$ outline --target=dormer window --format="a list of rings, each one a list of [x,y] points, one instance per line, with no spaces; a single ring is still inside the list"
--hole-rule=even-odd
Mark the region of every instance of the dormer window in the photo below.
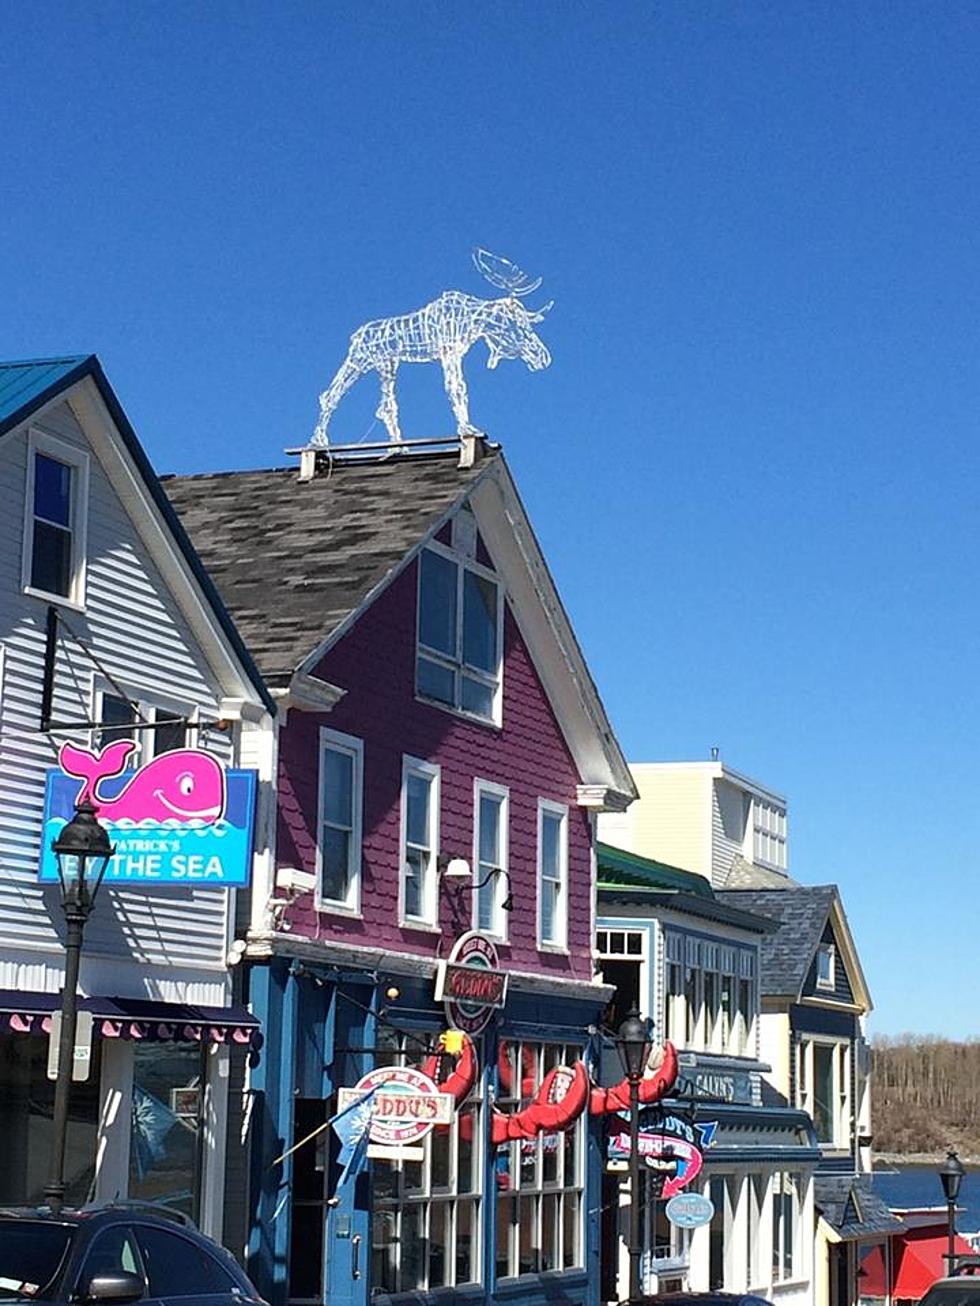
[[[782,871],[787,870],[787,833],[785,809],[757,797],[752,801],[753,831],[753,859],[756,863]]]
[[[84,601],[84,543],[88,461],[83,451],[33,430],[28,440],[28,466],[24,521],[23,584],[28,591],[42,597],[58,599],[79,607]]]
[[[461,529],[453,532],[455,549],[434,542],[422,552],[419,565],[418,634],[416,689],[421,698],[499,725],[502,633],[502,598],[500,586],[493,572],[475,559],[475,526],[472,535]]]
[[[818,948],[816,960],[816,988],[827,990],[833,990],[835,986],[835,948],[833,943],[821,943]]]

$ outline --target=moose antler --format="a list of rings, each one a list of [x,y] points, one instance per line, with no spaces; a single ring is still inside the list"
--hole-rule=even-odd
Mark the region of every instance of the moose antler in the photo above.
[[[491,284],[513,296],[522,297],[531,293],[542,284],[543,277],[532,278],[506,257],[496,255],[482,248],[475,248],[472,254],[474,264],[483,277]]]

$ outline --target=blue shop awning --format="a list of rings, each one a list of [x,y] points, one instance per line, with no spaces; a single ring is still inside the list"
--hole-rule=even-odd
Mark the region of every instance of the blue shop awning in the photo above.
[[[207,1007],[127,997],[93,996],[79,998],[79,1010],[92,1012],[96,1032],[103,1037],[133,1040],[197,1042],[253,1045],[260,1036],[260,1022],[243,1006]],[[49,1032],[52,1013],[61,1009],[61,994],[0,990],[0,1030],[28,1034]]]

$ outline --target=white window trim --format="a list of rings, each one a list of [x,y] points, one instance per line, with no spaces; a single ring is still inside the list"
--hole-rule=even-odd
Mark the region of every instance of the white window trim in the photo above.
[[[438,877],[437,866],[440,842],[440,803],[441,769],[438,765],[403,754],[400,806],[400,830],[398,875],[399,893],[399,923],[402,928],[439,932],[438,919]],[[423,892],[424,916],[408,917],[405,906],[405,868],[407,849],[407,782],[410,774],[420,775],[431,781],[430,796],[430,837],[431,845],[429,865],[426,870]]]
[[[817,954],[817,966],[815,987],[823,991],[834,991],[836,987],[836,946],[832,943],[826,943],[821,941],[818,945]],[[820,955],[825,949],[829,956],[829,979],[823,979],[820,975]]]
[[[568,954],[568,855],[569,851],[568,806],[551,800],[539,798],[537,806],[536,896],[537,904],[537,922],[536,929],[538,951]],[[560,850],[561,891],[560,896],[560,927],[557,940],[551,941],[543,939],[542,919],[543,851],[543,822],[545,813],[560,817],[562,822],[562,836]]]
[[[504,584],[497,572],[434,539],[426,543],[418,556],[416,592],[415,695],[418,701],[485,726],[502,727],[504,648]],[[470,668],[462,661],[457,662],[437,650],[426,651],[420,639],[421,608],[422,556],[426,550],[442,556],[457,566],[456,624],[456,646],[462,648],[463,603],[464,599],[464,574],[467,569],[492,582],[496,586],[497,602],[496,618],[498,661],[496,675],[492,676],[478,668]],[[455,677],[465,670],[475,679],[487,684],[494,682],[493,711],[489,718],[452,704],[428,697],[418,691],[418,662],[421,655],[440,665],[453,667]]]
[[[361,916],[361,888],[364,751],[361,739],[321,725],[319,736],[317,791],[318,795],[317,815],[315,908],[319,911],[355,917]],[[349,854],[347,899],[342,901],[325,897],[322,893],[322,845],[321,834],[324,822],[323,756],[327,748],[352,756],[352,824]]]
[[[134,704],[139,714],[149,722],[155,722],[157,712],[164,711],[186,719],[188,724],[185,746],[189,748],[200,747],[198,735],[201,722],[199,706],[136,689],[124,683],[114,686],[96,675],[92,682],[92,721],[101,723],[103,715],[103,701],[105,697],[124,697]],[[154,758],[156,731],[146,729],[138,719],[133,725],[137,750],[131,757],[131,764],[140,767]],[[93,726],[90,731],[90,747],[96,748],[99,726]]]
[[[84,612],[85,606],[88,506],[89,498],[89,456],[87,452],[36,428],[31,428],[28,433],[27,448],[27,464],[22,543],[22,587],[24,592],[48,602]],[[73,471],[70,516],[72,577],[68,596],[53,594],[30,585],[33,548],[35,458],[38,452],[71,467]]]
[[[487,934],[498,942],[506,943],[508,939],[508,913],[503,910],[502,905],[507,893],[509,884],[509,820],[510,789],[490,781],[474,778],[473,816],[473,858],[471,863],[474,887],[480,883],[484,877],[480,865],[480,800],[483,795],[498,799],[500,803],[500,864],[503,872],[495,876],[493,882],[493,923],[491,929],[483,929],[479,923],[478,892],[473,888],[472,918],[473,928]]]
[[[797,1096],[800,1107],[808,1113],[816,1126],[815,1113],[814,1047],[818,1045],[832,1049],[832,1109],[833,1138],[828,1141],[817,1140],[819,1147],[825,1152],[848,1152],[851,1147],[851,1117],[854,1111],[851,1096],[851,1039],[844,1037],[833,1037],[806,1033],[801,1035],[797,1050]],[[840,1052],[844,1048],[843,1069],[843,1083]],[[801,1081],[805,1087],[805,1091],[800,1090]]]

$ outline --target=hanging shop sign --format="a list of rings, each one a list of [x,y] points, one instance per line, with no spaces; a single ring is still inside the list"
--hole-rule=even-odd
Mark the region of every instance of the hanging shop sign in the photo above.
[[[436,978],[435,1000],[444,1002],[448,1022],[452,1028],[474,1036],[482,1032],[491,1018],[494,1010],[505,1006],[508,975],[500,967],[498,954],[494,942],[475,930],[461,936],[454,945],[449,957],[439,962]]]
[[[105,871],[105,882],[145,887],[178,886],[222,889],[248,886],[251,871],[256,787],[255,771],[226,769],[218,758],[203,749],[185,748],[163,754],[144,765],[128,770],[139,747],[133,740],[117,740],[97,752],[66,742],[59,751],[59,768],[47,772],[39,873],[41,882],[58,882],[58,865],[51,846],[82,800],[91,800],[116,849]]]
[[[665,1211],[668,1220],[674,1225],[680,1228],[692,1229],[708,1224],[714,1216],[715,1210],[713,1202],[706,1196],[696,1192],[687,1193],[676,1193],[666,1204]]]
[[[649,1169],[664,1172],[669,1164],[671,1171],[664,1180],[662,1196],[669,1199],[687,1187],[699,1174],[703,1165],[703,1152],[711,1144],[718,1122],[693,1125],[677,1116],[667,1115],[653,1128],[641,1128],[637,1145],[641,1158]],[[629,1125],[620,1112],[609,1136],[607,1156],[610,1169],[621,1169],[628,1162],[631,1151]]]
[[[454,1117],[455,1099],[452,1093],[440,1092],[431,1078],[416,1067],[380,1067],[365,1074],[354,1087],[339,1088],[337,1111],[341,1112],[358,1100],[373,1092],[369,1137],[372,1147],[405,1148],[418,1143],[436,1126],[450,1124]]]

